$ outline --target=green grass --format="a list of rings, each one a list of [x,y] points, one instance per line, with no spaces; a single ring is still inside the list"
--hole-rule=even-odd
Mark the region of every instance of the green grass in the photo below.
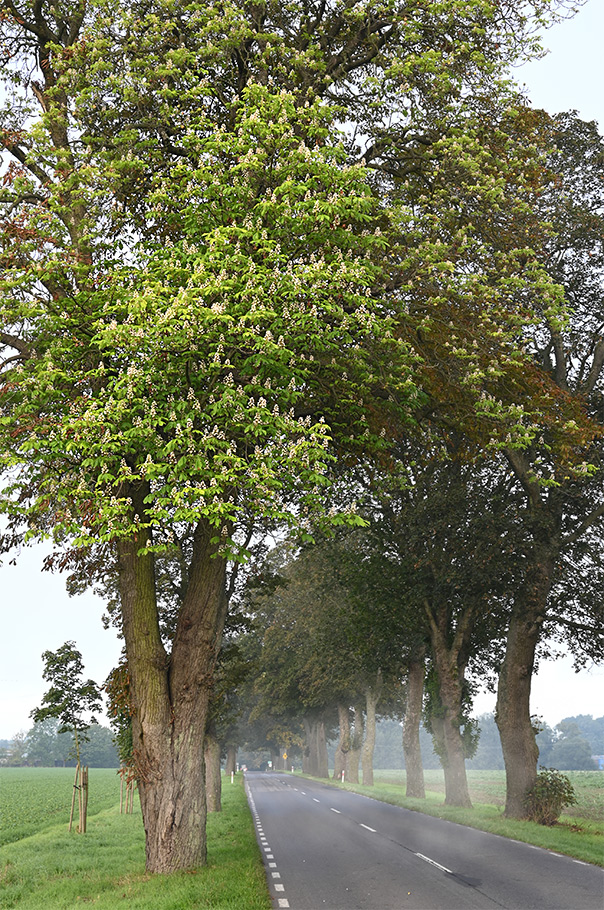
[[[265,875],[242,782],[240,778],[235,785],[225,782],[223,789],[223,812],[208,816],[208,866],[191,873],[152,877],[144,872],[144,834],[139,807],[129,816],[119,814],[119,784],[113,807],[100,809],[89,821],[87,835],[69,834],[64,823],[47,827],[42,816],[40,820],[41,831],[0,848],[0,907],[27,910],[72,910],[76,907],[90,905],[100,910],[196,910],[203,908],[222,910],[268,910],[271,906]],[[4,789],[6,781],[3,768],[0,774],[0,789]]]
[[[405,794],[405,771],[375,771],[373,787],[339,783],[335,785],[385,802],[528,843],[571,856],[582,861],[604,866],[604,771],[567,772],[578,798],[578,804],[568,808],[556,826],[546,827],[532,822],[507,819],[503,815],[505,800],[505,773],[501,771],[468,771],[468,780],[473,809],[461,809],[444,805],[444,778],[442,770],[425,772],[426,800],[406,799]]]

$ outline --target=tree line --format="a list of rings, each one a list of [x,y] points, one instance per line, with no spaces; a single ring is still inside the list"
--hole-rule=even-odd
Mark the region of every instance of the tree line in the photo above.
[[[75,767],[76,761],[73,750],[73,735],[68,732],[58,733],[59,721],[48,719],[32,726],[28,731],[23,731],[10,740],[0,742],[0,765],[12,767]],[[119,768],[118,754],[114,741],[114,733],[110,728],[95,723],[88,729],[86,741],[81,744],[81,761],[91,767],[108,768]]]
[[[463,760],[474,734],[466,715],[474,679],[498,678],[497,716],[507,775],[507,814],[519,816],[536,774],[537,753],[529,701],[534,662],[551,634],[567,639],[580,661],[602,657],[601,537],[604,508],[601,463],[604,345],[602,307],[602,142],[596,124],[532,109],[509,77],[509,68],[539,50],[534,31],[566,15],[565,0],[410,0],[310,2],[159,0],[149,2],[0,0],[3,178],[0,194],[0,461],[5,552],[31,540],[51,538],[56,548],[46,567],[67,572],[70,591],[96,586],[124,637],[126,658],[111,680],[113,712],[140,788],[149,872],[170,872],[205,864],[205,752],[216,749],[220,707],[236,701],[246,673],[224,657],[253,622],[263,628],[260,652],[286,684],[277,697],[267,675],[254,693],[268,722],[300,700],[302,729],[322,770],[325,731],[318,717],[329,676],[341,733],[340,764],[371,738],[377,704],[387,691],[404,699],[411,753],[424,698],[447,775],[447,799],[466,803]],[[313,578],[325,581],[318,601],[303,596]],[[338,619],[322,623],[312,610],[322,602]],[[314,660],[305,631],[310,630],[325,661]],[[345,686],[344,649],[356,683]],[[261,550],[271,538],[281,543],[269,557]]]

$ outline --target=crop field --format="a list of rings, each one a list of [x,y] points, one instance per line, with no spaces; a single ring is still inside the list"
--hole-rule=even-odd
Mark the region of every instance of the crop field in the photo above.
[[[22,839],[56,824],[68,823],[70,810],[75,770],[71,768],[0,768],[0,846]],[[93,769],[89,773],[89,793],[88,818],[120,802],[120,778],[114,769]]]
[[[84,837],[67,831],[74,769],[2,769],[0,775],[1,832],[4,843],[0,847],[0,906],[5,910],[70,910],[91,903],[100,910],[175,910],[179,908],[212,908],[222,910],[270,910],[271,904],[255,829],[240,774],[234,786],[223,786],[223,812],[208,817],[208,865],[201,874],[176,874],[172,876],[149,876],[146,872],[144,834],[139,801],[135,798],[133,815],[119,814],[120,782],[116,771],[91,769],[88,828]]]

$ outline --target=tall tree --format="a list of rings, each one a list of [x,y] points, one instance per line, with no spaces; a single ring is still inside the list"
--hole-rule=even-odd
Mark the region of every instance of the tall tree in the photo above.
[[[368,170],[421,173],[422,149],[434,147],[453,163],[469,98],[497,91],[497,72],[517,52],[531,11],[540,16],[555,4],[542,0],[493,6],[490,0],[331,3],[132,4],[1,0],[2,71],[7,92],[0,125],[8,162],[1,198],[3,468],[7,468],[4,505],[16,528],[23,519],[32,538],[53,531],[57,542],[109,546],[115,559],[133,708],[133,743],[145,828],[149,871],[168,872],[206,862],[202,749],[211,680],[227,606],[227,561],[244,556],[250,517],[303,526],[321,506],[320,492],[331,450],[356,451],[377,443],[386,413],[403,426],[419,399],[407,343],[392,326],[417,281],[429,309],[461,283],[429,229],[435,211],[423,213],[424,241],[420,250],[409,207],[390,212]],[[162,639],[157,600],[156,552],[187,525],[194,540],[170,652]],[[492,339],[510,296],[508,275],[494,283],[478,281]],[[365,166],[336,127],[339,120],[369,137]],[[479,137],[458,153],[467,172],[481,158]],[[467,281],[454,306],[473,307]],[[494,191],[491,172],[476,190],[483,197]],[[431,192],[442,208],[444,184],[438,181]],[[404,237],[385,257],[388,236]]]
[[[530,445],[521,449],[506,445],[504,453],[524,497],[518,543],[525,562],[514,595],[505,653],[499,677],[496,717],[501,736],[507,776],[506,814],[520,818],[525,815],[524,796],[536,778],[538,752],[530,710],[530,692],[536,652],[544,630],[553,626],[547,621],[553,604],[552,590],[566,571],[577,580],[569,604],[577,601],[584,558],[581,553],[601,530],[604,519],[602,475],[602,449],[604,373],[604,197],[601,178],[604,145],[595,124],[583,122],[572,113],[551,118],[542,112],[529,115],[549,151],[550,179],[536,203],[537,212],[551,220],[556,232],[541,248],[541,255],[552,275],[564,289],[570,308],[565,322],[543,318],[527,339],[527,346],[546,381],[554,383],[558,396],[549,421],[541,424]],[[593,601],[591,646],[602,654],[603,607],[589,593],[582,603]],[[590,421],[582,440],[574,436],[577,423],[584,423]],[[565,402],[572,401],[576,406],[576,416],[565,415]],[[579,624],[575,623],[574,646],[580,646],[582,640]],[[565,609],[552,611],[560,618]]]

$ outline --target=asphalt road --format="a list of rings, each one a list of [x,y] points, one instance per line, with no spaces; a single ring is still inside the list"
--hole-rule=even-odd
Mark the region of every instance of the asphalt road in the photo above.
[[[330,786],[278,773],[247,772],[246,784],[275,908],[298,910],[487,910],[491,908],[509,908],[515,910],[604,910],[604,870],[545,850],[393,806]]]

